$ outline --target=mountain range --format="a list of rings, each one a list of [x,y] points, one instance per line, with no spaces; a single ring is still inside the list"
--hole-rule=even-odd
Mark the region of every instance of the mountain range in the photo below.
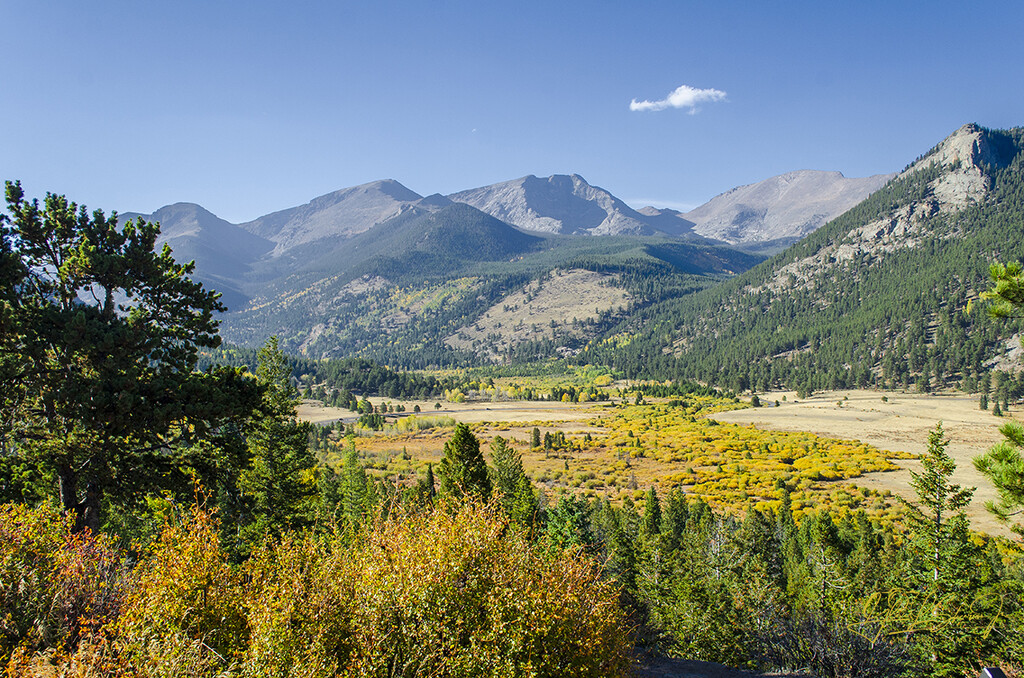
[[[742,387],[918,384],[925,388],[977,380],[1012,338],[1013,324],[997,330],[980,314],[966,315],[967,300],[983,289],[989,262],[1024,257],[1020,130],[998,131],[967,124],[899,173],[850,180],[837,172],[793,172],[730,190],[688,213],[650,207],[636,209],[577,175],[531,176],[447,195],[421,196],[391,179],[340,190],[246,223],[230,224],[195,204],[179,203],[142,216],[162,222],[162,237],[180,259],[196,259],[196,277],[223,293],[230,311],[222,317],[222,333],[229,341],[256,346],[275,333],[284,348],[316,358],[361,355],[398,367],[450,366],[539,360],[557,355],[614,366],[630,376],[691,377]]]
[[[337,268],[338,261],[352,262],[354,251],[363,254],[377,250],[356,238],[383,224],[408,224],[412,218],[440,212],[456,203],[470,206],[517,229],[542,235],[667,237],[702,246],[728,246],[751,252],[768,252],[855,204],[858,198],[880,184],[880,178],[847,179],[837,172],[795,172],[727,192],[688,214],[650,207],[635,210],[606,190],[591,185],[578,175],[530,176],[442,196],[438,194],[423,197],[394,180],[382,180],[340,190],[317,197],[306,204],[281,210],[238,225],[226,222],[195,203],[175,203],[150,214],[124,213],[122,219],[141,217],[162,223],[161,241],[170,244],[178,260],[196,260],[198,278],[222,293],[228,306],[237,311],[268,284],[304,269],[327,270]]]

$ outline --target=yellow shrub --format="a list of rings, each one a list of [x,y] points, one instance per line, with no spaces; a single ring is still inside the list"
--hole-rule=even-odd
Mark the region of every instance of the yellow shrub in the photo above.
[[[308,535],[286,535],[280,543],[259,550],[246,565],[245,569],[253,594],[245,602],[246,614],[251,636],[245,659],[244,676],[317,677],[336,675],[351,653],[350,633],[351,602],[353,598],[353,575],[348,552],[338,536],[325,540]]]
[[[365,535],[353,550],[352,640],[355,648],[347,671],[354,676],[623,676],[628,670],[628,639],[624,615],[617,605],[615,589],[599,579],[596,564],[575,551],[542,550],[491,508],[473,505],[453,514],[441,511],[393,518]]]
[[[232,666],[242,653],[248,634],[242,613],[242,597],[246,593],[237,571],[228,564],[226,554],[220,547],[217,524],[211,515],[198,508],[191,508],[178,520],[167,525],[148,556],[138,565],[133,588],[126,598],[124,610],[114,627],[130,663],[143,675],[168,676],[214,675]]]

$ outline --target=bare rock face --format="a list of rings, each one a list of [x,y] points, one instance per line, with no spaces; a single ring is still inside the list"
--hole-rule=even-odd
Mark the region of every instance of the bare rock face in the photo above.
[[[697,234],[741,246],[757,246],[778,250],[804,237],[860,202],[891,179],[892,173],[862,178],[848,178],[839,172],[803,170],[786,173],[754,184],[738,187],[719,195],[703,205],[681,216],[695,224],[693,229]]]
[[[997,166],[1001,164],[1001,159],[988,134],[975,124],[965,124],[936,147],[933,151],[911,165],[900,176],[902,177],[937,164],[942,166],[947,170],[931,184],[932,193],[943,211],[960,209],[983,198],[989,187],[989,181],[982,170],[986,166]]]
[[[796,260],[779,269],[765,287],[775,292],[782,292],[793,286],[813,286],[818,273],[837,264],[844,264],[858,259],[868,266],[884,260],[886,256],[897,251],[919,247],[932,227],[931,219],[934,215],[955,213],[984,198],[991,186],[989,168],[1003,166],[1006,162],[986,131],[974,124],[967,124],[958,129],[937,146],[899,174],[898,179],[905,179],[917,173],[933,169],[939,169],[939,175],[930,181],[926,197],[917,201],[893,207],[892,211],[880,218],[859,226],[807,257]],[[961,236],[960,227],[954,225],[938,237],[949,239]],[[756,292],[762,288],[750,288]]]
[[[650,235],[660,231],[679,236],[689,230],[686,220],[667,220],[664,226],[653,223],[652,218],[633,209],[604,189],[590,185],[578,174],[541,178],[531,175],[518,179],[460,192],[447,196],[453,201],[466,203],[496,218],[523,229],[548,233],[590,235]]]

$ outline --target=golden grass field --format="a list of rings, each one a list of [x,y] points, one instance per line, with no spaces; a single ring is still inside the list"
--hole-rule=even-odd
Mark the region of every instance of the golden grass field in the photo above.
[[[984,509],[985,502],[995,499],[995,490],[985,477],[976,471],[971,460],[984,452],[1001,439],[998,427],[1009,418],[1020,420],[1021,412],[1012,410],[1002,419],[978,408],[978,396],[955,393],[934,395],[853,390],[820,393],[796,403],[794,392],[772,393],[762,397],[763,403],[788,398],[781,406],[733,411],[714,415],[716,419],[725,422],[752,424],[760,428],[784,431],[809,431],[825,436],[856,439],[880,448],[918,455],[925,452],[929,433],[940,420],[950,442],[947,450],[957,463],[954,482],[977,489],[968,512],[973,528],[990,533],[1008,535],[1009,531]],[[894,461],[901,468],[897,472],[868,474],[855,481],[860,486],[891,491],[907,498],[914,497],[910,482],[910,470],[920,470],[920,463],[915,459]]]
[[[975,529],[995,534],[1010,534],[984,510],[984,502],[995,497],[993,487],[973,467],[970,460],[999,440],[998,427],[1003,420],[978,409],[977,397],[960,394],[934,395],[868,391],[823,392],[797,402],[795,392],[770,393],[761,397],[763,403],[780,402],[780,406],[719,411],[710,415],[723,426],[711,428],[703,417],[688,422],[657,404],[643,408],[617,403],[573,403],[533,401],[443,403],[435,410],[435,402],[400,401],[409,413],[418,403],[424,417],[445,417],[471,425],[484,446],[495,434],[514,440],[529,475],[550,495],[565,491],[620,500],[628,496],[637,499],[653,483],[662,493],[677,485],[702,494],[719,507],[742,510],[745,505],[773,500],[772,483],[781,476],[800,488],[793,506],[804,511],[825,503],[882,514],[892,510],[891,493],[913,498],[909,472],[921,467],[913,457],[925,451],[929,431],[941,420],[950,440],[949,451],[958,464],[954,481],[979,488],[968,513]],[[356,446],[374,472],[408,482],[430,462],[437,463],[451,429],[440,427],[412,433],[391,433],[360,436]],[[535,425],[543,432],[561,431],[576,444],[574,450],[549,455],[529,447],[530,434]],[[300,418],[321,423],[339,418],[350,423],[356,416],[348,410],[322,407],[307,401],[300,408]],[[784,476],[773,460],[779,456],[794,457],[799,457]],[[584,443],[582,439],[589,432],[594,442]],[[385,400],[371,397],[376,406]]]

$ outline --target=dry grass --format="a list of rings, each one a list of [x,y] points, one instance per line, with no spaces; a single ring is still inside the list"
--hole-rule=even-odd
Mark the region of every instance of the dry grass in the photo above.
[[[781,406],[736,410],[713,415],[717,421],[753,425],[762,430],[811,432],[824,437],[859,441],[893,453],[892,457],[924,453],[929,432],[940,419],[951,442],[948,449],[958,463],[954,482],[978,488],[968,514],[975,529],[993,534],[1010,535],[984,508],[984,503],[994,498],[994,488],[973,466],[970,461],[1000,439],[997,427],[1004,421],[978,408],[977,397],[960,394],[932,395],[868,391],[823,392],[796,403],[795,392],[778,392],[761,396],[762,403],[780,402]],[[613,497],[636,496],[652,484],[666,490],[687,464],[661,460],[655,455],[625,460],[618,457],[615,448],[590,447],[567,455],[553,456],[529,449],[530,434],[535,425],[543,432],[563,432],[572,442],[590,433],[596,442],[612,433],[610,423],[618,410],[606,403],[579,404],[541,401],[442,403],[442,408],[435,411],[433,402],[402,401],[408,412],[417,403],[426,415],[439,414],[471,425],[484,445],[496,434],[515,441],[529,475],[550,493],[569,491]],[[430,462],[437,462],[450,430],[440,429],[407,435],[360,438],[358,448],[394,476],[411,478]],[[866,473],[845,483],[882,494],[889,492],[913,499],[909,471],[921,468],[917,460],[891,459],[900,469],[883,473]],[[310,421],[326,421],[340,417],[348,423],[356,419],[351,411],[304,405],[300,413]],[[413,459],[398,461],[403,451]],[[371,398],[376,405],[385,399]]]
[[[414,406],[419,405],[423,415],[436,415],[450,417],[461,423],[474,424],[485,422],[530,424],[528,428],[532,428],[534,421],[549,427],[554,426],[570,432],[588,430],[587,421],[607,415],[608,410],[600,404],[579,404],[548,401],[474,401],[462,403],[441,402],[441,409],[434,408],[437,401],[406,400],[369,397],[370,402],[377,406],[385,402],[395,405],[403,404],[406,414],[413,412]],[[352,423],[359,417],[348,409],[325,407],[314,401],[303,401],[299,408],[299,418],[304,421],[322,423],[340,420],[346,423]]]
[[[444,341],[453,348],[474,350],[474,342],[486,343],[487,337],[500,337],[483,353],[493,355],[525,341],[538,340],[551,337],[555,329],[575,335],[581,334],[578,330],[573,330],[572,321],[598,318],[598,312],[627,305],[630,297],[621,288],[610,286],[614,276],[584,270],[575,269],[566,271],[556,271],[543,281],[534,281],[520,291],[512,293],[493,306],[472,324],[463,327]]]
[[[998,429],[1004,420],[978,408],[978,396],[956,393],[936,395],[852,390],[820,393],[796,403],[795,392],[780,392],[759,396],[766,403],[787,398],[778,408],[768,407],[715,414],[714,418],[722,422],[749,423],[764,429],[784,431],[809,431],[824,436],[856,439],[884,449],[918,455],[926,451],[928,433],[940,420],[950,441],[948,451],[958,464],[953,481],[965,486],[978,488],[968,512],[973,527],[981,531],[1009,536],[1010,532],[985,510],[984,503],[995,498],[995,490],[988,480],[974,469],[971,461],[1001,439]],[[872,474],[856,479],[855,485],[872,489],[891,491],[907,498],[913,498],[914,494],[910,484],[910,471],[921,469],[917,460],[892,460],[902,469],[896,472]],[[1009,417],[1020,419],[1020,411],[1010,413]]]

